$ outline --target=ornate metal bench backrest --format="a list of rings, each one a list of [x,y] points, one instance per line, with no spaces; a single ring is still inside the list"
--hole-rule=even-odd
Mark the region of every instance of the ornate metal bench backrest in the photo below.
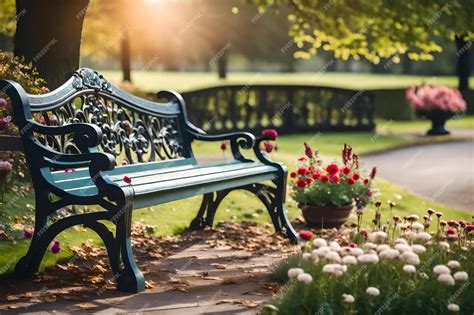
[[[28,95],[29,109],[24,107],[21,115],[26,120],[16,118],[21,133],[28,133],[28,125],[24,122],[32,116],[42,124],[52,126],[61,126],[81,122],[93,124],[99,127],[104,134],[98,150],[115,155],[118,165],[181,158],[193,158],[190,142],[185,132],[185,110],[182,103],[172,99],[165,103],[156,103],[136,97],[111,84],[101,75],[92,69],[83,68],[73,73],[71,79],[57,89],[49,93],[41,95]],[[35,135],[42,143],[59,152],[73,154],[80,153],[72,135]],[[170,92],[169,98],[173,98]]]

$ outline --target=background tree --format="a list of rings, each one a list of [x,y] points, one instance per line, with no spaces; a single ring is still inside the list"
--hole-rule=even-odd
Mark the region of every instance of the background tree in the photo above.
[[[469,57],[471,42],[474,37],[474,0],[460,0],[447,2],[443,0],[402,1],[374,0],[266,0],[249,0],[266,10],[279,7],[286,4],[289,12],[288,17],[291,23],[290,32],[301,51],[295,55],[300,58],[308,58],[321,50],[332,51],[335,57],[343,60],[364,58],[377,65],[385,59],[385,68],[400,61],[401,55],[406,55],[412,60],[434,60],[434,54],[442,51],[440,44],[445,38],[453,41],[456,37],[458,64],[459,87],[462,91],[468,88],[467,82],[470,74]]]
[[[64,1],[60,0],[16,0],[16,30],[14,38],[14,55],[24,57],[27,62],[32,62],[37,69],[41,77],[45,79],[49,88],[55,88],[62,84],[67,74],[79,68],[81,35],[84,17],[86,13],[89,0]]]

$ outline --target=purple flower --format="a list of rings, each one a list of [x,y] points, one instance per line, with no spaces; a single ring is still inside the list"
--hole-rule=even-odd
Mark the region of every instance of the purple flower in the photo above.
[[[51,252],[55,254],[57,253],[61,250],[59,241],[55,240],[54,240],[51,247]]]
[[[23,237],[26,239],[31,239],[33,235],[33,233],[31,231],[25,230],[23,232]]]

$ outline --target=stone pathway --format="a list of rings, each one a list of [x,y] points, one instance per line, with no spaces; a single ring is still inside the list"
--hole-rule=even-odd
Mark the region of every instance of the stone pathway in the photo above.
[[[166,258],[143,262],[140,258],[141,269],[146,271],[146,279],[154,283],[154,287],[138,294],[125,294],[109,289],[88,291],[89,296],[73,294],[86,288],[75,285],[54,287],[54,280],[35,282],[31,280],[2,280],[0,287],[0,314],[10,314],[25,313],[29,314],[54,313],[137,314],[256,314],[259,308],[279,290],[280,285],[271,279],[271,269],[274,264],[283,258],[297,247],[287,245],[283,247],[270,245],[258,250],[237,250],[227,246],[200,241]],[[58,277],[54,270],[48,270],[44,274],[53,277]]]
[[[366,167],[377,166],[380,176],[402,187],[429,199],[459,208],[474,211],[474,141],[469,141],[446,143],[438,143],[404,148],[365,156],[363,160]]]

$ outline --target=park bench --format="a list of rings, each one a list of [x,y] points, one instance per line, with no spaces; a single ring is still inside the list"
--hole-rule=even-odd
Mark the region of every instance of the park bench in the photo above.
[[[193,231],[212,225],[217,206],[229,192],[236,189],[243,189],[254,193],[267,208],[276,231],[285,235],[293,242],[297,242],[297,236],[286,216],[284,207],[286,188],[287,170],[282,164],[273,162],[260,150],[260,145],[268,136],[254,137],[251,133],[240,132],[218,135],[210,135],[191,124],[187,117],[183,99],[177,92],[161,91],[157,95],[161,103],[148,101],[132,95],[110,84],[104,77],[93,70],[84,68],[74,72],[70,79],[56,90],[42,95],[30,95],[17,83],[10,81],[0,81],[0,89],[12,102],[15,121],[19,129],[35,192],[36,203],[34,232],[28,252],[16,265],[15,275],[19,277],[29,276],[37,271],[46,249],[61,231],[79,224],[92,229],[102,238],[107,250],[112,270],[119,290],[133,292],[144,291],[144,278],[136,263],[132,252],[131,239],[132,211],[202,194],[202,204],[190,226]],[[194,140],[207,141],[229,141],[233,159],[229,161],[198,163],[190,146]],[[87,205],[84,211],[73,211],[68,215],[59,215],[59,210],[74,205]],[[256,160],[244,157],[241,148],[255,154]],[[91,205],[98,205],[100,210],[95,209]],[[115,234],[108,228],[114,226]]]

